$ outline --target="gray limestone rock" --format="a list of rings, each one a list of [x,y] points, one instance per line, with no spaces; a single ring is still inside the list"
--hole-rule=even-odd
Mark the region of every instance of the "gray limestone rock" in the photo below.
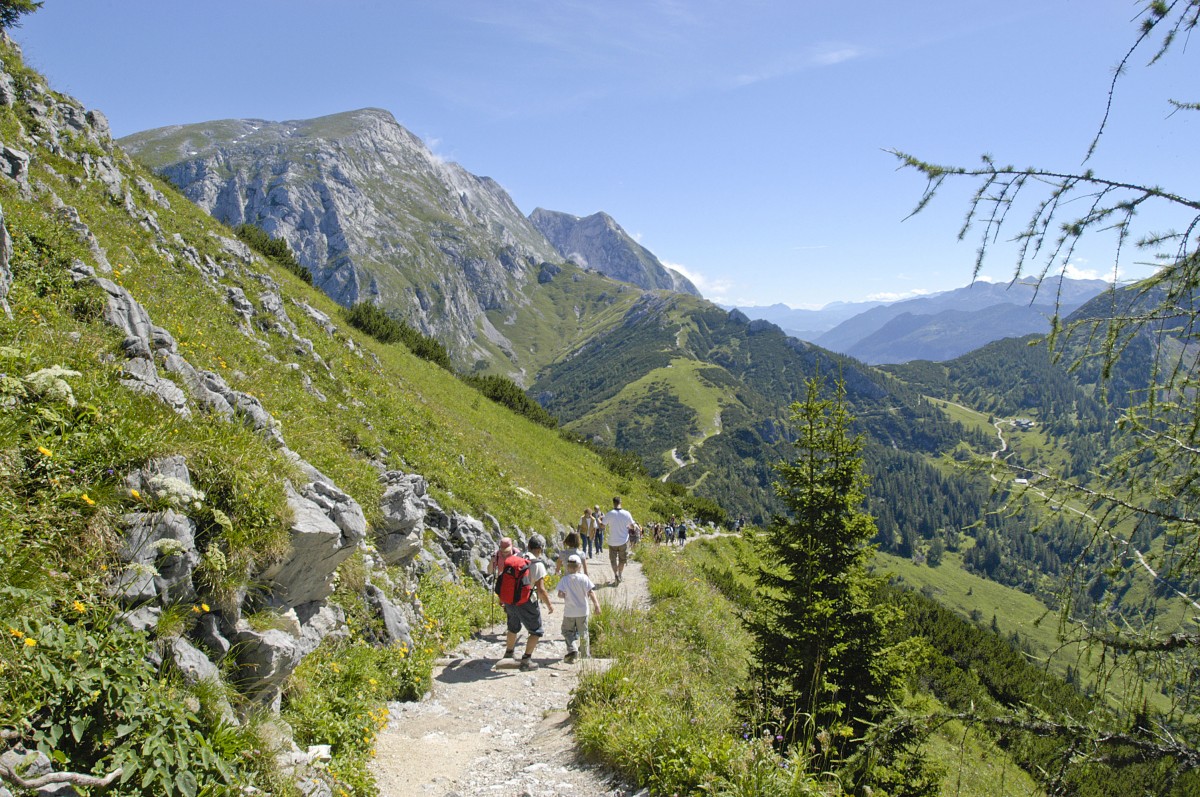
[[[226,288],[226,295],[228,300],[238,314],[242,316],[245,320],[249,321],[254,314],[254,306],[245,295],[244,291],[238,287],[231,286]]]
[[[7,300],[7,296],[13,279],[13,275],[10,266],[10,260],[12,252],[12,240],[4,223],[3,211],[0,207],[0,308],[8,319],[12,319],[12,312]]]
[[[223,634],[216,614],[209,612],[201,616],[193,632],[196,640],[202,645],[220,662],[229,652],[232,645]]]
[[[159,606],[143,605],[122,613],[117,618],[136,631],[147,632],[151,631],[156,627],[162,610]]]
[[[231,636],[239,668],[239,685],[247,696],[275,711],[279,710],[282,687],[302,658],[297,638],[283,631],[274,629],[256,631],[243,621]]]
[[[405,474],[398,471],[389,471],[380,478],[387,485],[380,504],[382,518],[376,530],[378,550],[388,564],[405,564],[421,549],[427,507],[425,478],[417,474]]]
[[[393,604],[383,591],[373,584],[366,584],[365,595],[368,602],[383,621],[386,638],[386,642],[391,645],[403,645],[411,649],[413,645],[408,620],[397,606]]]
[[[152,360],[145,358],[134,358],[122,364],[122,385],[131,390],[155,396],[181,416],[190,417],[191,412],[188,406],[186,394],[172,381],[159,376]]]
[[[200,560],[195,544],[195,524],[190,518],[171,509],[158,512],[129,513],[123,516],[124,538],[117,554],[129,565],[118,575],[114,589],[123,602],[132,606],[155,601],[164,606],[195,601],[196,596],[191,577]]]
[[[293,515],[289,552],[283,559],[267,568],[259,577],[270,586],[270,599],[276,606],[295,607],[309,602],[323,600],[332,593],[334,573],[338,565],[352,553],[357,541],[343,531],[325,512],[321,506],[295,491],[289,485],[287,489],[288,503]]]
[[[170,641],[170,648],[173,661],[187,683],[194,684],[203,681],[218,681],[220,677],[220,672],[217,666],[201,651],[185,639],[181,637],[176,637]]]
[[[153,184],[141,176],[139,176],[134,179],[135,186],[140,190],[156,204],[165,209],[171,209],[170,203],[166,196],[155,188]]]

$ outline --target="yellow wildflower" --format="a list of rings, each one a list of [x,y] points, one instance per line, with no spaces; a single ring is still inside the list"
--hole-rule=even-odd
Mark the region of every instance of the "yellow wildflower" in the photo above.
[[[203,602],[200,606],[201,610],[206,613],[210,611],[210,608],[208,604],[204,603]]]
[[[84,502],[90,506],[94,506],[96,502],[85,493],[80,497]]]
[[[198,605],[194,605],[190,608],[192,612],[197,614],[201,613],[201,609]]]
[[[141,500],[141,495],[139,491],[135,489],[130,489],[130,496],[136,500]]]
[[[53,455],[52,451],[43,446],[39,446],[37,450],[41,454],[46,457],[52,457]]]
[[[82,614],[86,612],[87,608],[85,604],[78,600],[73,601],[73,609],[78,613]]]
[[[19,639],[24,637],[24,633],[17,629],[10,627],[8,628],[10,635]]]
[[[33,647],[37,645],[37,641],[30,637],[26,637],[24,640],[24,644],[29,647]]]

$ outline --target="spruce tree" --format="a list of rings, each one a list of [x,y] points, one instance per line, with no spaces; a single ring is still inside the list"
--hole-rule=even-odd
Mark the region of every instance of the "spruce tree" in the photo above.
[[[758,695],[768,716],[781,720],[780,732],[789,742],[817,738],[827,757],[878,719],[883,702],[898,686],[897,673],[888,671],[886,632],[895,611],[872,606],[871,598],[879,584],[866,571],[870,540],[876,535],[874,520],[862,510],[867,480],[862,469],[863,436],[852,434],[844,386],[839,380],[832,398],[822,398],[822,380],[810,379],[805,400],[792,405],[796,458],[777,466],[779,478],[774,487],[788,509],[788,516],[776,516],[758,537],[763,564],[757,577],[761,605],[750,622],[755,641],[752,670]]]

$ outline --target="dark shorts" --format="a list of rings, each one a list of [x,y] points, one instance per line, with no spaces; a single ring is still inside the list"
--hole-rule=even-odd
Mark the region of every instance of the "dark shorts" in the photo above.
[[[523,626],[531,636],[540,636],[544,634],[539,602],[531,600],[524,604],[504,606],[507,618],[507,630],[511,633],[518,633]]]

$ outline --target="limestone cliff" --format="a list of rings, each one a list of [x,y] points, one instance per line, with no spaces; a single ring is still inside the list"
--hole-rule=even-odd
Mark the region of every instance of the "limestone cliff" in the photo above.
[[[286,240],[323,290],[346,307],[363,300],[375,303],[442,341],[461,363],[488,357],[483,346],[511,348],[485,315],[491,311],[510,313],[528,301],[524,288],[536,282],[542,262],[559,260],[557,253],[493,179],[472,175],[458,165],[442,161],[384,110],[366,109],[301,121],[229,120],[162,128],[136,134],[120,141],[128,151],[175,183],[185,195],[226,224],[253,223]]]
[[[530,215],[530,221],[553,245],[561,256],[598,271],[612,278],[631,283],[647,290],[660,289],[700,296],[700,292],[684,275],[663,265],[655,255],[635,241],[613,218],[602,212],[583,218],[560,212],[537,208]]]

